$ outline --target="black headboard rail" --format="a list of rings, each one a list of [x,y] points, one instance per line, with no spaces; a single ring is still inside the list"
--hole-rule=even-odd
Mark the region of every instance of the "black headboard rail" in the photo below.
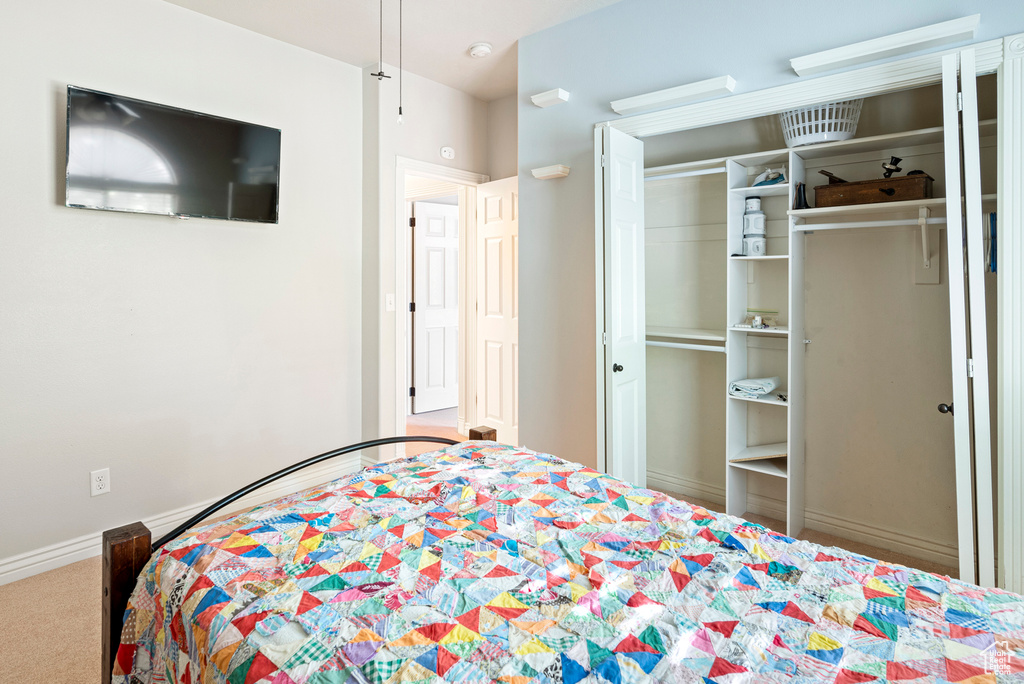
[[[371,440],[329,451],[303,460],[262,478],[220,499],[179,525],[151,545],[154,552],[168,542],[176,538],[212,514],[224,508],[257,489],[288,475],[326,460],[352,452],[381,446],[411,442],[429,442],[447,445],[456,445],[458,441],[442,437],[430,436],[396,436]]]

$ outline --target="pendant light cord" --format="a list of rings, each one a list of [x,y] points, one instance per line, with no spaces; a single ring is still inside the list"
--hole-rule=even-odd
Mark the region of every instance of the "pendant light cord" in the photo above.
[[[383,0],[380,0],[379,29],[379,51],[378,72],[369,74],[380,81],[386,78],[392,78],[383,72]]]

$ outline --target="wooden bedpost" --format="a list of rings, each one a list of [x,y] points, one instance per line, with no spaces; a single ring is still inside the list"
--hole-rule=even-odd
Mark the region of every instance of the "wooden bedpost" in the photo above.
[[[496,429],[486,426],[478,426],[469,430],[469,440],[480,440],[497,441],[497,433]]]
[[[138,522],[105,531],[102,536],[103,578],[102,613],[102,684],[109,684],[112,676],[112,670],[121,636],[124,614],[128,600],[136,584],[137,577],[151,556],[151,532],[143,523]]]

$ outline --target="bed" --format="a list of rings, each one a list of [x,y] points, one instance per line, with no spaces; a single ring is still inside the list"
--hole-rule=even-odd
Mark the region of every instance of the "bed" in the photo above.
[[[274,501],[232,518],[204,524],[163,545],[144,565],[128,605],[112,675],[115,683],[190,682],[301,684],[411,682],[500,682],[508,684],[636,682],[837,682],[901,681],[982,683],[1024,680],[1024,597],[796,540],[735,517],[714,513],[547,454],[477,440],[389,463]]]

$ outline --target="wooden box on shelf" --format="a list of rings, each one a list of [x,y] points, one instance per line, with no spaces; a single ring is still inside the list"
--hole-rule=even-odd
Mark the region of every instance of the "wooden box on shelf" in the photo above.
[[[932,198],[932,177],[926,174],[911,175],[884,179],[836,183],[832,183],[815,187],[815,207],[825,207],[925,199]]]

